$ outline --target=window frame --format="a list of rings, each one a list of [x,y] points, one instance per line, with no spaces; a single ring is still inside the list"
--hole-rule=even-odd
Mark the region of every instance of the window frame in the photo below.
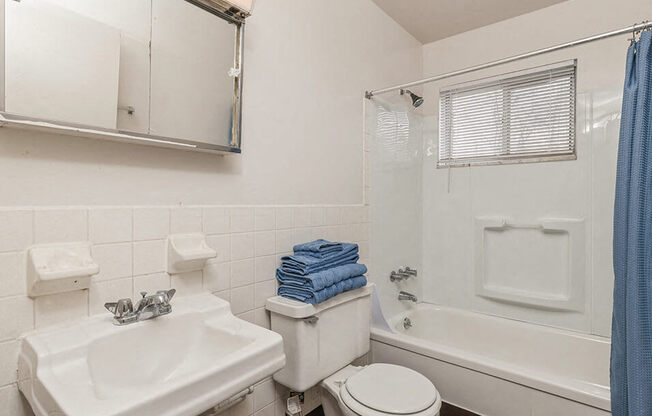
[[[439,123],[437,153],[437,168],[463,167],[528,163],[569,160],[577,160],[577,59],[573,59],[550,64],[473,80],[440,88],[439,93]],[[515,141],[515,137],[510,137],[512,119],[510,115],[512,108],[511,95],[516,88],[510,87],[509,83],[520,78],[531,76],[565,68],[572,72],[569,99],[571,108],[568,113],[571,119],[569,123],[568,151],[547,152],[540,149],[532,154],[510,153],[511,143]],[[500,140],[502,148],[507,149],[503,152],[487,155],[442,158],[442,149],[446,142],[449,148],[448,153],[453,153],[452,123],[444,124],[445,118],[452,119],[451,114],[444,114],[444,111],[452,111],[454,96],[456,91],[466,94],[480,93],[484,90],[491,91],[501,91],[503,103],[501,108],[500,117],[495,119],[503,124],[502,133]],[[537,84],[533,81],[532,86]]]

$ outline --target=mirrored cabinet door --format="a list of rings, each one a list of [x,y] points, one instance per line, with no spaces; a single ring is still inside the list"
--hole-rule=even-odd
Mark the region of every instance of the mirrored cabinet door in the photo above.
[[[200,150],[222,150],[239,152],[240,91],[242,82],[241,61],[242,22],[207,10],[188,1],[174,0],[0,0],[4,3],[5,47],[4,79],[5,97],[3,118],[19,117],[37,122],[44,121],[54,125],[81,126],[100,131],[133,134],[136,138],[150,137],[155,141],[175,143]]]

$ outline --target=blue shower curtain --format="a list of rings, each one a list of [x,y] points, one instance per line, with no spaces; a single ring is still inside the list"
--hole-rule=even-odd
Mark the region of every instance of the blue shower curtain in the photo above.
[[[640,40],[628,49],[619,143],[614,217],[614,303],[612,327],[611,367],[611,403],[613,416],[652,416],[652,80],[652,32],[643,32]]]

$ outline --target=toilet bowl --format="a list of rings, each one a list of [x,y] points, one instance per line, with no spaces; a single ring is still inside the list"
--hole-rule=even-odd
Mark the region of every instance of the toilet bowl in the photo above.
[[[372,364],[365,367],[357,367],[350,365],[323,380],[320,385],[322,392],[322,402],[325,416],[392,416],[399,415],[422,416],[438,416],[441,406],[441,398],[435,387],[426,377],[415,371],[404,367],[388,364]]]

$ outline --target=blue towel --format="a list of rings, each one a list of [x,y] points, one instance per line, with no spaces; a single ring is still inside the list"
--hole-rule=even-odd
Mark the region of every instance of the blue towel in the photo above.
[[[358,251],[358,244],[342,243],[342,250],[320,257],[306,255],[299,253],[292,255],[282,257],[282,261],[281,270],[286,273],[292,273],[302,275],[306,275],[338,266],[351,263],[355,263],[359,258]]]
[[[339,282],[318,291],[313,291],[303,288],[287,284],[280,285],[278,289],[278,294],[284,297],[311,304],[315,304],[320,303],[337,295],[345,291],[353,290],[365,286],[367,281],[365,276],[356,276]]]
[[[314,291],[318,291],[349,278],[362,275],[367,272],[367,267],[363,264],[347,264],[328,269],[305,275],[299,274],[292,272],[285,271],[281,268],[277,270],[276,275],[280,284],[289,284],[295,287],[299,287]]]
[[[295,254],[308,255],[316,257],[322,258],[331,254],[339,252],[343,250],[343,244],[338,242],[332,242],[323,239],[319,239],[314,241],[306,243],[298,244],[293,247]]]

